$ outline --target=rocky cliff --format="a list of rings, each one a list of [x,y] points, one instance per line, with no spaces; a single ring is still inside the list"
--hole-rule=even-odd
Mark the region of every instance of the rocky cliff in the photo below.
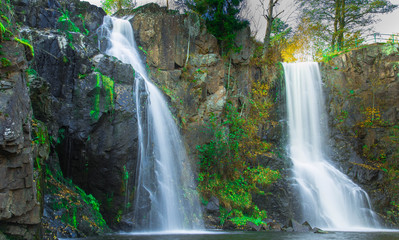
[[[35,51],[34,56],[14,42],[2,42],[4,54],[18,53],[10,59],[10,64],[2,65],[0,128],[1,155],[0,160],[0,174],[8,181],[0,184],[0,224],[12,228],[9,232],[28,239],[36,233],[41,216],[44,227],[53,234],[45,234],[46,238],[84,236],[103,233],[106,225],[98,211],[102,213],[107,224],[114,230],[130,230],[133,224],[131,217],[137,161],[137,133],[136,112],[138,108],[133,101],[134,70],[130,66],[103,54],[104,49],[98,49],[99,38],[97,31],[105,14],[103,10],[85,2],[56,0],[14,0],[15,18],[22,23],[19,34],[31,42]],[[206,29],[204,22],[196,14],[181,14],[152,4],[140,8],[120,11],[119,16],[134,16],[130,20],[135,32],[135,37],[152,79],[168,97],[170,108],[183,135],[193,168],[198,168],[198,146],[210,142],[209,124],[212,116],[220,121],[226,118],[226,107],[228,103],[239,109],[240,115],[248,116],[256,84],[262,81],[268,88],[264,98],[269,112],[257,128],[256,137],[269,144],[267,152],[260,154],[252,165],[268,166],[281,172],[281,179],[251,195],[251,199],[260,210],[267,210],[269,219],[286,224],[296,213],[295,192],[290,181],[290,163],[285,155],[284,86],[281,66],[266,63],[258,56],[259,46],[250,36],[249,27],[240,31],[235,40],[235,53],[228,56],[221,54],[218,42]],[[331,143],[337,150],[333,155],[341,169],[369,192],[378,213],[392,223],[397,224],[399,209],[395,203],[398,199],[396,186],[398,169],[396,161],[398,154],[398,51],[396,46],[382,45],[363,48],[338,56],[322,67],[326,91],[331,130]],[[203,198],[205,217],[208,225],[220,225],[220,201],[214,195]],[[37,167],[46,171],[33,171],[33,159]],[[234,227],[225,223],[225,228]],[[44,210],[42,217],[40,205]]]
[[[234,43],[237,51],[228,57],[221,54],[218,42],[215,37],[207,32],[204,21],[195,14],[180,14],[154,4],[150,4],[136,10],[122,10],[116,15],[135,15],[130,21],[135,31],[135,38],[148,67],[151,78],[163,91],[167,95],[177,122],[181,128],[193,167],[198,169],[199,163],[197,146],[207,143],[212,140],[208,129],[211,116],[216,116],[221,122],[225,117],[227,103],[231,103],[241,109],[242,114],[248,113],[254,82],[266,82],[270,89],[269,97],[272,107],[267,122],[258,133],[265,142],[271,142],[271,148],[268,155],[259,156],[258,164],[271,167],[282,172],[288,178],[289,173],[287,169],[289,164],[284,157],[277,157],[283,151],[280,147],[283,123],[279,124],[282,116],[279,108],[283,103],[281,86],[283,74],[279,68],[262,65],[262,59],[255,57],[257,45],[250,35],[250,29],[246,28],[238,32]],[[261,195],[253,194],[253,200],[262,209],[266,209],[270,218],[285,223],[293,214],[293,208],[289,185],[285,178],[263,190],[267,192],[273,192],[273,195]],[[218,226],[220,222],[218,210],[219,202],[212,202],[204,207],[205,218],[209,224]],[[213,209],[212,205],[216,205],[217,210]]]
[[[33,237],[39,234],[39,226],[41,219],[40,197],[37,192],[35,178],[34,161],[31,144],[31,104],[28,92],[28,81],[25,71],[28,65],[25,55],[25,50],[22,45],[14,41],[6,41],[2,43],[2,65],[0,69],[1,78],[0,85],[0,174],[1,178],[0,189],[0,226],[5,233],[11,233],[22,236],[27,239],[33,239]]]
[[[104,55],[98,50],[97,29],[102,23],[105,11],[86,2],[74,1],[22,1],[13,1],[11,8],[15,13],[15,21],[19,23],[19,37],[26,39],[33,45],[34,55],[28,54],[29,63],[25,58],[25,52],[30,53],[29,47],[14,42],[2,42],[2,54],[8,58],[2,66],[1,93],[1,144],[2,148],[1,177],[8,180],[1,183],[1,213],[0,222],[5,233],[26,239],[33,239],[33,235],[40,236],[39,227],[43,216],[44,238],[85,236],[104,232],[107,228],[98,212],[100,210],[110,226],[120,224],[122,215],[131,208],[126,204],[132,199],[137,150],[137,136],[135,114],[136,109],[131,97],[134,80],[134,71],[130,66]],[[36,173],[33,169],[33,162],[41,170]],[[82,189],[94,196],[86,195]],[[131,180],[125,177],[132,176]],[[66,179],[72,179],[73,183]]]
[[[399,150],[398,134],[399,112],[399,53],[397,44],[374,44],[339,55],[327,63],[322,65],[322,75],[326,87],[327,103],[331,133],[331,145],[335,147],[336,152],[332,154],[337,161],[342,171],[347,174],[365,189],[369,194],[376,211],[389,224],[398,225],[397,204],[398,199],[397,182],[398,165],[397,161]]]
[[[40,176],[44,185],[43,200],[39,201],[44,209],[42,221],[45,229],[45,238],[82,236],[101,233],[106,229],[100,217],[90,209],[100,210],[110,228],[130,230],[132,226],[131,213],[136,171],[137,141],[136,107],[133,101],[134,70],[129,66],[105,55],[97,47],[102,40],[97,34],[97,29],[102,23],[104,11],[85,2],[56,0],[52,1],[18,1],[14,2],[16,20],[22,23],[20,34],[32,43],[35,53],[29,64],[28,74],[29,97],[25,105],[32,106],[35,128],[32,136],[44,138],[34,147],[33,156],[39,154],[38,163],[46,172]],[[195,14],[180,14],[152,4],[133,10],[123,10],[119,15],[135,15],[130,21],[135,31],[135,37],[149,70],[152,79],[168,97],[172,111],[176,117],[176,123],[181,127],[193,167],[197,168],[198,154],[196,146],[209,142],[208,124],[211,116],[223,118],[227,101],[240,108],[242,113],[247,112],[253,83],[263,81],[270,83],[272,98],[281,99],[278,89],[281,81],[277,81],[282,72],[264,67],[253,57],[257,46],[250,36],[249,27],[238,33],[235,42],[236,52],[228,57],[221,54],[217,40],[207,32],[204,22]],[[269,211],[271,218],[286,221],[292,214],[288,191],[289,185],[284,179],[277,184],[262,190],[277,192],[273,197],[264,194],[254,195],[256,204]],[[268,121],[259,133],[264,140],[273,141],[273,150],[278,148],[281,131],[278,121],[281,115],[272,113],[276,121]],[[265,166],[272,165],[274,169],[285,170],[288,164],[271,151],[269,155],[260,157],[258,163]],[[220,225],[219,212],[217,208],[215,214],[206,215],[210,224]],[[83,190],[95,197],[99,204],[89,196]],[[209,212],[213,211],[210,206],[204,207]]]

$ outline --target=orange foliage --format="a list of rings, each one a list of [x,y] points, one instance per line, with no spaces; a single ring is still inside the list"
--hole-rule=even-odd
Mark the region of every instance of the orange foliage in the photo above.
[[[300,23],[296,32],[292,38],[288,42],[286,48],[282,50],[282,56],[285,62],[307,61],[312,60],[316,60],[321,59],[322,55],[321,52],[323,48],[321,37],[321,33],[325,28],[320,24],[315,24],[311,23],[309,19],[303,18]]]
[[[358,122],[358,126],[362,128],[367,127],[374,128],[378,126],[383,125],[384,123],[381,118],[381,114],[379,109],[374,107],[367,107],[363,114],[365,118],[365,120],[359,123]]]

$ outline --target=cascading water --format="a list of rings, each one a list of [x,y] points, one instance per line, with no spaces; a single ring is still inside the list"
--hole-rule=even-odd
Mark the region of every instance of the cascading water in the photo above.
[[[327,229],[346,230],[352,230],[370,228],[378,228],[379,224],[376,215],[371,209],[371,205],[367,193],[331,164],[325,155],[327,149],[325,137],[323,133],[327,131],[327,125],[323,124],[322,117],[325,109],[319,68],[317,63],[283,63],[286,82],[286,88],[289,136],[289,155],[292,159],[294,176],[297,183],[302,202],[302,220],[308,221],[311,225]]]
[[[139,163],[136,181],[134,219],[137,230],[150,231],[174,231],[203,229],[200,206],[187,157],[179,132],[162,93],[149,79],[145,67],[140,58],[134,38],[133,30],[129,21],[106,16],[99,34],[109,40],[106,53],[117,58],[125,63],[131,64],[135,70],[135,89],[134,93],[137,110],[137,115],[139,135]]]

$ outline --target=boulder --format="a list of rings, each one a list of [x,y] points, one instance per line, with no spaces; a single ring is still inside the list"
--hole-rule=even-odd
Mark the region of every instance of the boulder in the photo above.
[[[295,220],[294,219],[290,219],[288,223],[288,228],[292,228],[294,232],[308,232],[312,230],[312,227],[306,222],[305,222],[302,224],[301,224]]]
[[[262,225],[257,225],[254,223],[250,221],[247,221],[246,226],[252,231],[260,231],[262,229]]]
[[[214,196],[213,196],[209,199],[208,203],[205,208],[207,212],[217,214],[215,215],[220,215],[219,208],[219,199]]]

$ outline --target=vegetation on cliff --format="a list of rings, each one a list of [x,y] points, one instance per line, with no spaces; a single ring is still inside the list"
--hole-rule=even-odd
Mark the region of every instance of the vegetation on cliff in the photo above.
[[[244,1],[242,0],[235,0],[231,1],[221,0],[208,0],[204,1],[196,0],[185,0],[184,3],[188,8],[201,16],[205,20],[208,31],[212,34],[221,42],[222,52],[226,53],[233,48],[234,41],[237,31],[243,28],[248,25],[248,21],[241,19],[239,15]]]

